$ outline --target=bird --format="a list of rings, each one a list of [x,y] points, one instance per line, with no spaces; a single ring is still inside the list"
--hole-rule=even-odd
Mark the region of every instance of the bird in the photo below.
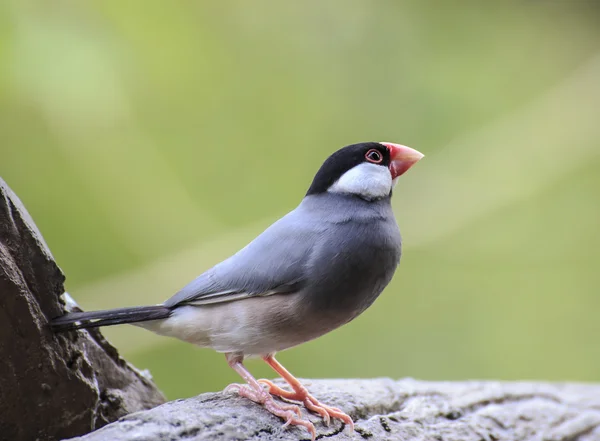
[[[299,205],[271,225],[240,251],[204,272],[162,304],[85,312],[71,312],[49,321],[55,332],[122,324],[133,324],[163,336],[172,337],[225,354],[227,364],[237,372],[246,384],[230,384],[225,390],[254,401],[284,421],[283,427],[302,426],[316,440],[316,430],[313,423],[303,418],[299,404],[322,418],[327,426],[332,418],[340,420],[354,431],[353,419],[341,410],[322,403],[309,393],[306,387],[275,359],[276,353],[317,338],[353,320],[372,304],[391,280],[400,262],[402,239],[391,205],[393,190],[399,177],[425,156],[417,150],[391,142],[362,142],[344,147],[331,154],[321,165]],[[261,357],[292,389],[286,390],[269,380],[256,380],[243,363],[247,357]]]

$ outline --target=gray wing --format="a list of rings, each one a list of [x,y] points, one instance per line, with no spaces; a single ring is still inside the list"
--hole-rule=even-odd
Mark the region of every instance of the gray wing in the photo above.
[[[255,296],[263,296],[296,292],[303,285],[307,263],[315,243],[320,234],[318,223],[310,222],[310,215],[299,207],[273,224],[247,246],[234,255],[202,274],[165,302],[164,306],[171,307],[186,305],[204,305],[232,301]]]

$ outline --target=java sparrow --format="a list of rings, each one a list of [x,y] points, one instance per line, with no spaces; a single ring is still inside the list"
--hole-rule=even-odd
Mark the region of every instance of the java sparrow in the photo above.
[[[243,249],[202,274],[162,304],[100,311],[68,313],[51,321],[52,328],[58,331],[130,323],[163,335],[177,338],[196,345],[224,353],[228,364],[246,381],[247,385],[235,384],[228,386],[242,396],[261,404],[270,412],[286,421],[284,425],[303,425],[315,439],[316,431],[312,422],[301,418],[300,407],[274,400],[274,396],[303,403],[308,410],[320,414],[326,424],[335,417],[353,428],[353,420],[340,410],[321,403],[290,373],[274,358],[276,352],[307,342],[348,323],[372,304],[390,281],[399,263],[401,252],[401,237],[391,206],[392,191],[398,178],[424,156],[419,151],[400,145],[384,142],[367,142],[347,146],[330,155],[317,172],[305,196],[296,208],[270,226]],[[293,391],[287,391],[266,380],[256,380],[242,363],[249,356],[261,356],[289,385]]]

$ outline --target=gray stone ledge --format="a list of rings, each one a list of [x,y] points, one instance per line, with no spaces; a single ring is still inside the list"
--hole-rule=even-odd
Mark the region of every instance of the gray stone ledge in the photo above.
[[[600,441],[600,385],[572,384],[554,384],[523,382],[426,382],[407,379],[396,381],[388,379],[366,380],[304,380],[309,389],[319,400],[342,409],[351,415],[356,423],[356,432],[352,434],[339,421],[326,428],[317,416],[303,412],[315,424],[319,439],[353,440],[502,441],[538,440],[543,441]],[[310,439],[308,433],[302,428],[281,429],[282,421],[248,400],[221,393],[206,393],[197,397],[173,401],[150,410],[134,413],[76,440],[81,441],[99,441],[103,440],[124,441],[140,440],[151,441],[184,440],[189,441],[212,440],[288,440]]]

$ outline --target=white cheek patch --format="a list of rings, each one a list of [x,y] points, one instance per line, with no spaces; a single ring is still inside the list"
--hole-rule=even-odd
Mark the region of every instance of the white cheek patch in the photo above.
[[[361,163],[346,172],[333,184],[329,187],[328,192],[339,193],[354,194],[368,200],[380,199],[389,195],[393,185],[390,172],[387,167],[370,163]]]

